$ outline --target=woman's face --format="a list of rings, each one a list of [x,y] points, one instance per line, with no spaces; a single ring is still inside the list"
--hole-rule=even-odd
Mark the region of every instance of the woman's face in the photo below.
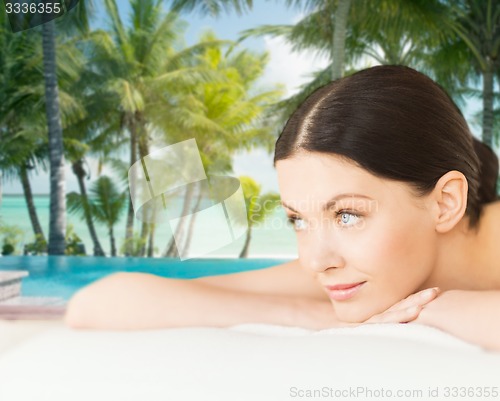
[[[429,276],[433,268],[436,255],[436,232],[424,198],[416,198],[407,184],[378,178],[355,164],[335,155],[303,152],[288,159],[277,161],[276,166],[282,202],[296,232],[300,265],[304,268],[312,271],[322,286],[331,286],[364,282],[351,296],[349,291],[338,292],[330,298],[339,319],[349,322],[362,322],[374,315],[384,311],[417,290]]]

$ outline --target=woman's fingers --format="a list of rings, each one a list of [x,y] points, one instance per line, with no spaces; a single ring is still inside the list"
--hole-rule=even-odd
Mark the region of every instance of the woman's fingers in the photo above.
[[[407,323],[417,319],[420,313],[425,306],[439,295],[440,291],[439,287],[434,287],[423,290],[411,295],[395,304],[383,312],[375,315],[366,320],[361,323],[350,323],[339,321],[334,322],[334,324],[327,325],[330,327],[352,327],[367,323]],[[328,305],[328,315],[331,315],[331,305]],[[321,318],[322,325],[326,322],[325,318]]]
[[[363,323],[406,323],[411,321],[417,318],[420,312],[424,308],[420,305],[416,305],[408,308],[390,311],[386,311],[380,314],[372,316],[371,318]]]
[[[411,308],[413,306],[424,305],[429,302],[436,298],[440,291],[438,287],[429,288],[410,295],[406,298],[392,306],[386,311],[394,311],[398,310]]]
[[[412,294],[383,312],[373,316],[363,323],[407,323],[417,318],[424,306],[426,304],[433,300],[438,296],[440,292],[439,288],[431,288]]]

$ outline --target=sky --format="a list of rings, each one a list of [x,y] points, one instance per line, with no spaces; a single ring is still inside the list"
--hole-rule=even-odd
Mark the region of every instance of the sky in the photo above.
[[[292,24],[301,18],[301,10],[284,7],[284,1],[273,1],[255,0],[253,10],[239,17],[236,13],[223,14],[216,18],[193,13],[183,14],[182,19],[189,23],[185,33],[185,40],[188,45],[196,43],[200,35],[205,29],[212,29],[220,39],[236,40],[243,30],[267,24]],[[292,52],[290,46],[280,38],[259,37],[245,40],[242,44],[243,47],[258,51],[267,51],[270,55],[270,60],[260,81],[259,86],[271,86],[277,83],[285,85],[287,96],[293,94],[300,85],[308,81],[308,75],[313,71],[323,68],[328,64],[326,60],[311,53],[303,52],[299,54]],[[243,152],[235,155],[233,164],[234,176],[246,175],[250,176],[260,183],[264,192],[271,191],[279,192],[275,169],[272,165],[272,154],[268,154],[263,150],[256,150],[251,152]],[[30,177],[33,194],[47,194],[49,190],[49,182],[48,173],[43,172]],[[78,191],[78,185],[69,165],[65,168],[66,186],[66,192]],[[94,0],[98,17],[93,24],[94,27],[106,27],[105,14],[101,0]],[[3,194],[22,194],[21,185],[16,181],[3,181]],[[123,21],[128,21],[129,7],[129,0],[117,0],[118,8]],[[481,107],[477,99],[468,103],[464,111],[466,117]],[[90,158],[87,163],[90,167],[92,179],[97,177],[97,162]],[[103,174],[113,175],[112,171],[105,168]],[[472,127],[473,132],[477,135],[477,128]]]

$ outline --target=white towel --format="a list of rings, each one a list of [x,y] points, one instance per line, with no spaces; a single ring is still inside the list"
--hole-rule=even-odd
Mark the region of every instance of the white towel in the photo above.
[[[447,347],[454,347],[481,350],[479,346],[464,341],[443,331],[432,327],[419,324],[395,324],[390,323],[384,324],[365,324],[354,327],[347,327],[326,329],[316,331],[298,327],[288,327],[275,325],[259,324],[244,324],[233,326],[229,329],[243,332],[266,335],[303,336],[311,335],[316,336],[340,335],[355,336],[359,335],[364,336],[380,336],[388,338],[395,338],[441,345]]]
[[[500,387],[500,355],[483,351],[433,329],[416,325],[367,325],[349,328],[312,331],[299,328],[254,324],[222,328],[199,327],[127,332],[103,331],[77,331],[62,327],[49,329],[0,354],[0,401],[138,401],[279,401],[323,399],[334,400],[368,400],[381,399],[381,390],[393,395],[389,398],[401,400],[430,399],[453,399],[444,395],[448,388],[457,387]],[[484,397],[469,396],[461,399],[484,401]],[[439,391],[439,397],[429,395],[429,391]],[[396,396],[396,391],[407,391],[406,395]],[[314,392],[324,396],[313,398]]]

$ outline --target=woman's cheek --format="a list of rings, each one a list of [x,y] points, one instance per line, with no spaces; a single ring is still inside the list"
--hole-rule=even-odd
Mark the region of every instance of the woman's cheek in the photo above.
[[[395,303],[413,293],[429,275],[433,259],[433,236],[424,225],[412,220],[406,220],[399,218],[400,224],[387,225],[374,239],[371,245],[370,257],[378,262],[372,272],[374,279],[378,282],[380,289],[388,296],[385,303]]]

